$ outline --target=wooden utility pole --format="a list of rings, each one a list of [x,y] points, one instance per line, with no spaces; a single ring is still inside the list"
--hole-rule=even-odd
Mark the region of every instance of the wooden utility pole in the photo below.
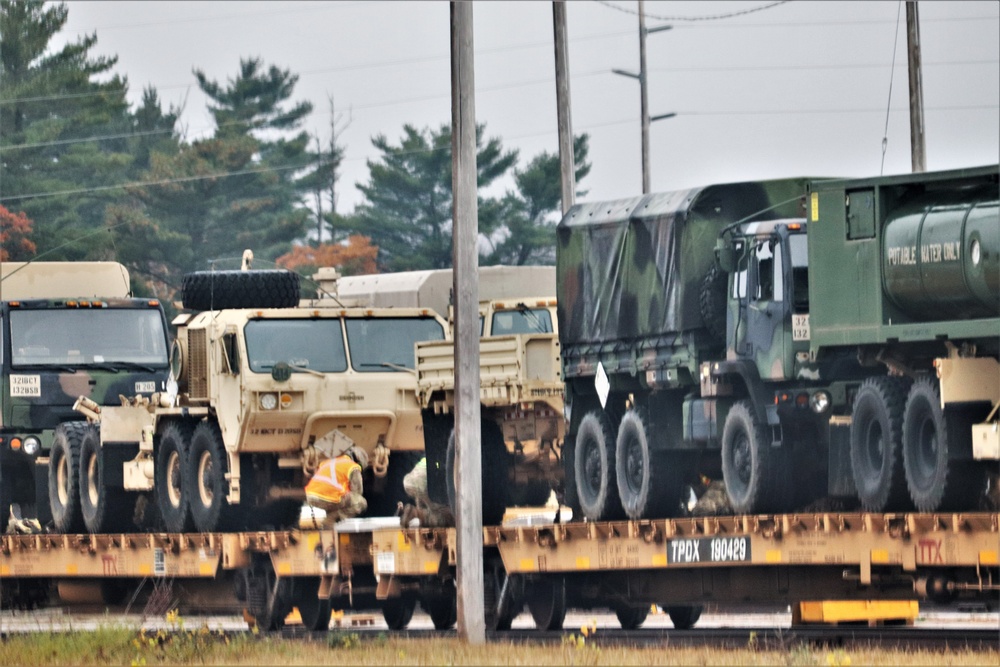
[[[477,236],[478,238],[476,127],[474,88],[473,2],[453,1],[451,5],[452,129],[453,193],[453,289],[455,312],[455,451],[457,598],[458,634],[471,645],[485,643],[480,404]]]
[[[574,144],[572,132],[568,57],[566,4],[564,0],[554,0],[553,8],[555,64],[558,130],[561,173],[561,192],[562,212],[564,215],[575,202],[575,163]]]
[[[912,169],[914,173],[926,171],[925,138],[924,129],[921,60],[919,32],[918,3],[912,0],[907,0],[906,6],[910,112],[911,157]]]

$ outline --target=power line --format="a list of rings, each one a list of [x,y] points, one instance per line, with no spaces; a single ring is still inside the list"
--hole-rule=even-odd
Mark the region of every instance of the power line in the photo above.
[[[732,18],[762,11],[784,4],[791,0],[778,0],[767,4],[744,10],[722,14],[710,15],[693,17],[661,16],[645,13],[646,18],[657,20],[674,22],[685,21],[691,22],[717,20]],[[616,5],[605,0],[596,0],[597,3],[606,7],[625,13],[633,15],[638,15],[637,11]]]

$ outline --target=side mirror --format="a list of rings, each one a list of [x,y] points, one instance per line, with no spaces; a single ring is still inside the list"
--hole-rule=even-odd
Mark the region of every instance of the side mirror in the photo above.
[[[731,273],[735,270],[737,261],[737,254],[735,248],[731,245],[718,245],[715,250],[716,260],[721,269],[727,273]]]
[[[285,361],[279,361],[272,367],[271,376],[277,382],[287,382],[291,376],[291,368]]]

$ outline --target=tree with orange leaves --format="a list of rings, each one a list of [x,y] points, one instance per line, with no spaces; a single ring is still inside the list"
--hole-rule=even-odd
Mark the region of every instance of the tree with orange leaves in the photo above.
[[[23,213],[13,213],[0,204],[0,261],[21,260],[28,260],[36,253],[36,247],[33,241],[29,238],[33,230],[33,222]]]
[[[343,275],[353,275],[372,274],[377,272],[376,261],[378,247],[371,244],[370,238],[359,234],[350,235],[346,243],[322,244],[315,248],[308,246],[296,246],[288,253],[281,256],[276,260],[276,264],[304,275],[309,275],[320,267],[335,267]]]

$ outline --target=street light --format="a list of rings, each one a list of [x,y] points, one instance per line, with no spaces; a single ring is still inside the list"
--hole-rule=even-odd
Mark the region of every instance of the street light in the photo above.
[[[640,84],[641,108],[642,175],[642,194],[648,194],[650,187],[649,164],[649,125],[651,121],[674,117],[675,113],[663,114],[650,118],[648,108],[646,52],[645,39],[647,34],[672,29],[672,25],[661,25],[646,30],[644,12],[644,0],[639,0],[638,4],[640,56],[640,72],[636,73],[618,69],[612,69],[613,73],[637,79]]]

